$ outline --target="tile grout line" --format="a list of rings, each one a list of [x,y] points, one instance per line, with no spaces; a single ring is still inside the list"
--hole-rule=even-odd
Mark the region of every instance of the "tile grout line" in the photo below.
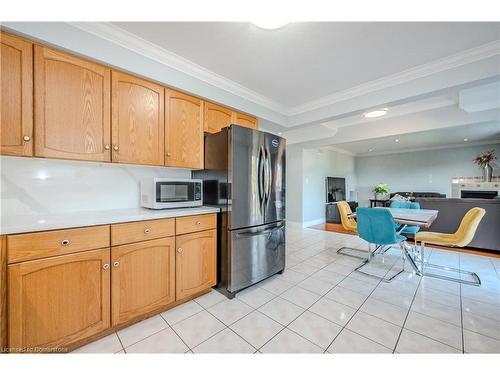
[[[410,304],[406,315],[402,325],[401,330],[396,341],[393,351],[393,355],[396,351],[396,349],[399,343],[403,330],[406,329],[405,327],[409,314],[410,316],[411,309],[416,298],[416,296],[420,287],[423,277],[421,276],[418,283],[417,287],[414,292],[412,300]]]
[[[191,351],[191,349],[178,333],[177,333],[173,327],[173,325],[169,325],[171,324],[166,320],[160,312],[160,316],[165,322],[172,331],[186,346],[189,350],[183,354],[190,352],[188,351]],[[185,319],[187,319],[192,316],[196,315],[194,314]]]
[[[460,297],[460,314],[461,328],[462,348],[462,352],[464,355],[465,351],[464,328],[463,311],[462,292],[462,283],[459,283]],[[459,254],[459,269],[461,272],[461,257]]]
[[[346,327],[349,323],[360,310],[361,308],[366,302],[382,282],[382,279],[379,279],[377,284],[375,287],[365,299],[362,304],[358,307],[351,317],[342,328],[339,332],[330,343],[325,351],[326,354],[326,352],[331,353],[327,351],[344,330],[345,329],[347,330],[355,333],[362,337],[363,337],[375,343],[383,346],[386,347],[386,346],[375,341],[356,332],[352,331]],[[384,277],[388,274],[394,265],[397,261],[391,265],[391,268],[382,276]],[[355,270],[354,270],[347,276],[349,276],[355,272]],[[391,348],[386,348],[389,349]]]

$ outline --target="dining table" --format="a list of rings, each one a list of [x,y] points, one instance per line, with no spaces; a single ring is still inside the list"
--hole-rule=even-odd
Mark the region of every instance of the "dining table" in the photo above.
[[[404,245],[406,249],[406,255],[415,272],[420,276],[429,276],[451,281],[458,281],[469,285],[480,286],[481,282],[477,273],[440,265],[428,263],[424,255],[425,249],[422,245],[419,249],[415,240],[415,246],[409,246],[405,240]],[[404,226],[418,226],[422,228],[428,229],[436,219],[439,212],[438,210],[420,209],[396,208],[372,208],[375,209],[385,209],[390,211],[393,217],[395,222],[403,226],[398,229],[400,232]],[[426,268],[432,268],[447,272],[457,273],[461,275],[460,279],[455,278],[440,274],[425,271]],[[347,216],[351,218],[356,218],[356,213],[354,212]],[[473,281],[469,281],[463,278],[464,275],[471,277]]]
[[[408,225],[417,226],[425,228],[429,228],[438,216],[438,210],[420,209],[397,208],[393,208],[387,207],[386,209],[390,211],[396,223],[404,225]],[[354,212],[350,214],[347,216],[351,218],[356,218],[356,213]]]

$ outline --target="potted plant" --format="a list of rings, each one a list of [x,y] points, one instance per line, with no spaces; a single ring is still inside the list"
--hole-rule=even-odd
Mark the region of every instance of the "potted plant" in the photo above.
[[[483,178],[483,182],[491,182],[493,169],[490,163],[496,160],[498,158],[495,156],[495,152],[494,150],[490,150],[485,152],[481,153],[473,159],[473,162],[482,168]]]
[[[387,194],[388,196],[389,190],[388,185],[384,183],[380,183],[376,185],[375,186],[372,191],[375,195],[375,199],[378,200],[382,200],[386,199]]]

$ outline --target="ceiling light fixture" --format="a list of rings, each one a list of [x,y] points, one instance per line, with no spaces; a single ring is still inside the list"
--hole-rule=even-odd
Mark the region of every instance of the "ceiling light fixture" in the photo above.
[[[365,113],[364,116],[366,118],[375,118],[383,116],[388,112],[388,108],[382,108],[380,109],[375,110]]]
[[[463,141],[466,142],[468,141],[468,138],[464,138]]]
[[[398,143],[399,141],[399,139],[395,139],[395,142]]]
[[[262,20],[251,22],[251,23],[260,28],[270,30],[274,30],[279,29],[287,25],[289,22],[281,20],[271,19],[262,19]]]
[[[368,152],[372,152],[373,150],[374,149],[369,149]]]

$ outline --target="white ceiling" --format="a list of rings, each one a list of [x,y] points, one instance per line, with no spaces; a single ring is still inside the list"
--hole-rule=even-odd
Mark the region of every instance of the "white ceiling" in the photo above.
[[[496,40],[500,39],[500,23],[372,23],[335,22],[313,23],[294,23],[277,30],[263,30],[249,23],[211,22],[119,22],[114,25],[247,88],[284,106],[290,108],[375,80]]]
[[[465,146],[475,144],[487,144],[500,143],[500,122],[486,122],[442,129],[438,129],[420,132],[409,133],[393,136],[376,138],[360,141],[346,143],[336,144],[334,148],[360,156],[395,153],[440,148],[447,148],[457,146]]]

